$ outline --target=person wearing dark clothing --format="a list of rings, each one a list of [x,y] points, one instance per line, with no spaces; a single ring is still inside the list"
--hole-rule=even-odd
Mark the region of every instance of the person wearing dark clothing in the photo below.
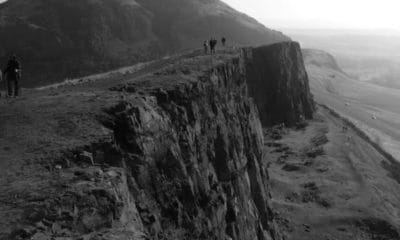
[[[226,38],[224,37],[222,37],[221,41],[224,48],[226,43]]]
[[[215,54],[215,48],[217,44],[217,40],[213,39],[212,39],[209,41],[211,54]]]
[[[9,60],[6,68],[4,71],[5,79],[7,83],[8,92],[8,96],[11,97],[17,97],[19,93],[19,82],[21,71],[21,66],[15,55],[13,55]]]

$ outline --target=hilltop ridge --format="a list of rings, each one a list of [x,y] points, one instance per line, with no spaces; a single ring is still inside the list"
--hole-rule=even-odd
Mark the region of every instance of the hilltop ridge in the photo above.
[[[69,78],[87,75],[158,58],[167,55],[195,48],[201,48],[203,41],[213,37],[219,39],[223,36],[227,37],[229,45],[244,46],[254,46],[290,40],[288,37],[279,32],[268,29],[249,16],[238,12],[219,0],[87,0],[75,1],[53,0],[37,0],[33,2],[26,0],[13,0],[0,4],[0,63],[4,64],[10,52],[15,52],[22,59],[24,74],[24,86],[28,87],[49,84]]]

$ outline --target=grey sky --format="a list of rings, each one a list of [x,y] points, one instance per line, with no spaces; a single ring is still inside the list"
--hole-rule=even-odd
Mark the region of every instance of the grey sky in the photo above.
[[[254,17],[269,27],[280,28],[347,28],[370,29],[378,28],[383,29],[400,29],[400,13],[399,15],[400,4],[400,0],[306,0],[222,0],[237,9]]]
[[[238,10],[243,12],[255,18],[267,26],[274,28],[323,28],[376,29],[395,29],[400,30],[400,14],[398,14],[400,7],[400,0],[304,0],[222,0]],[[0,0],[0,3],[6,1]]]

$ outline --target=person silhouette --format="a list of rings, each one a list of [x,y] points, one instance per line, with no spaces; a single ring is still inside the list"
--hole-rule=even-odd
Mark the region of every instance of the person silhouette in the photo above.
[[[216,53],[215,48],[217,44],[217,39],[216,41],[213,37],[209,42],[211,54],[215,54]]]
[[[4,71],[5,79],[7,83],[7,89],[9,98],[10,97],[17,97],[19,94],[19,82],[21,75],[21,67],[20,63],[17,59],[16,55],[13,54],[8,61],[6,69]]]

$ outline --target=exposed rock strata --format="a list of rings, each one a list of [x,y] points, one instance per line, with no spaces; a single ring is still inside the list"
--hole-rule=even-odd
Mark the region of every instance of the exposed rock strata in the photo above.
[[[125,96],[111,107],[107,107],[97,118],[110,133],[108,139],[87,144],[81,148],[67,151],[62,157],[54,161],[52,173],[49,177],[49,191],[36,199],[29,199],[23,205],[23,214],[15,231],[2,239],[49,239],[55,237],[70,239],[172,239],[281,240],[270,205],[268,168],[262,163],[263,136],[257,107],[248,93],[248,75],[246,71],[251,60],[249,54],[245,59],[236,52],[223,56],[216,56],[212,61],[207,55],[184,60],[129,83],[111,88],[113,93]],[[252,51],[255,60],[262,60],[261,56],[270,56],[269,48],[259,48]],[[281,88],[288,94],[278,95],[288,97],[295,92],[291,87],[297,87],[294,77],[286,88]],[[257,61],[250,70],[262,71],[257,67],[264,67]],[[296,93],[303,97],[310,93]],[[306,91],[307,86],[295,91]],[[279,49],[287,44],[275,46]]]
[[[301,51],[299,44],[295,42],[287,42],[285,43],[275,44],[253,49],[247,49],[246,54],[248,59],[247,64],[247,79],[249,87],[249,94],[254,97],[256,103],[260,111],[261,122],[266,126],[283,123],[289,125],[293,125],[297,122],[303,119],[310,119],[314,110],[314,105],[313,98],[309,89],[309,80],[305,69]]]

